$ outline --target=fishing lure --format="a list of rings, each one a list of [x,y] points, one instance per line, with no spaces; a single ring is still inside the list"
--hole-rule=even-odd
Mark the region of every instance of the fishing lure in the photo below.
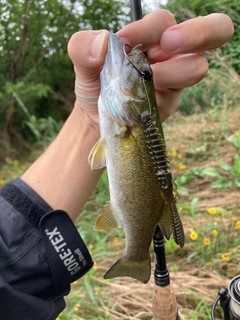
[[[173,236],[175,241],[180,247],[184,247],[184,233],[182,223],[180,218],[178,212],[176,205],[176,200],[178,196],[176,183],[172,180],[172,175],[170,169],[170,165],[168,155],[166,149],[166,144],[163,135],[159,131],[149,112],[145,110],[141,115],[141,121],[145,128],[148,147],[151,158],[156,171],[155,175],[159,183],[161,195],[164,200],[166,206],[170,215],[172,226]]]

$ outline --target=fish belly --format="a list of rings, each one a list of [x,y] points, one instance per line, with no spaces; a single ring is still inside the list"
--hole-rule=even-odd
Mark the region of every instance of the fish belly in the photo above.
[[[107,167],[109,182],[111,203],[111,207],[119,226],[123,228],[126,239],[126,244],[124,254],[106,274],[104,278],[109,278],[126,275],[137,279],[145,283],[149,280],[151,270],[150,263],[149,247],[151,243],[153,233],[156,225],[159,221],[163,212],[164,202],[160,195],[159,185],[155,177],[154,170],[146,145],[144,131],[141,127],[136,129],[128,130],[124,138],[117,137],[113,137],[112,141],[107,141],[107,148],[114,145],[115,147],[113,152],[107,151]]]

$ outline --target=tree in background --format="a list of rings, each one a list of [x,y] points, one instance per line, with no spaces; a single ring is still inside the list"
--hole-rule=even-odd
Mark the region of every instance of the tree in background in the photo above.
[[[234,34],[231,40],[224,46],[221,49],[222,54],[224,57],[237,73],[240,74],[240,6],[238,0],[216,0],[212,1],[210,0],[206,1],[198,0],[168,0],[166,7],[169,10],[173,12],[178,23],[197,16],[202,16],[210,14],[214,12],[224,13],[230,16],[234,24],[235,30]],[[217,60],[210,61],[217,66]]]
[[[224,13],[230,16],[233,22],[235,29],[234,35],[229,42],[222,47],[205,54],[208,59],[210,68],[208,75],[205,79],[198,84],[183,91],[180,104],[180,110],[188,114],[194,113],[198,111],[209,110],[214,108],[219,109],[224,105],[230,107],[238,106],[240,97],[239,93],[240,81],[240,9],[239,0],[210,0],[206,1],[198,0],[168,0],[165,8],[173,12],[178,23],[199,16],[204,16],[215,12]]]
[[[74,101],[74,74],[71,62],[67,54],[67,44],[72,34],[82,29],[107,29],[114,32],[130,20],[127,10],[123,1],[111,0],[94,1],[88,0],[41,0],[37,1],[31,0],[2,0],[0,4],[0,119],[0,149],[6,149],[10,146],[24,146],[33,137],[25,124],[27,115],[33,115],[38,118],[52,116],[60,121],[66,117]]]

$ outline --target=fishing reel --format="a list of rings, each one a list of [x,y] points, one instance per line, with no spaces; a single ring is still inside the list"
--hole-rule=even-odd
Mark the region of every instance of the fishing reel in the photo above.
[[[232,279],[229,284],[228,289],[224,288],[220,289],[218,293],[218,296],[215,301],[212,307],[212,311],[211,318],[212,320],[216,320],[214,315],[217,304],[220,300],[220,305],[223,310],[224,316],[224,320],[240,320],[240,275]]]

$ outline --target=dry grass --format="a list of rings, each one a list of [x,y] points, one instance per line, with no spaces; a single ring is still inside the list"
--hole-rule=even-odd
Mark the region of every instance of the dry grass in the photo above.
[[[232,166],[234,156],[236,151],[235,148],[226,142],[226,138],[236,133],[239,128],[239,108],[231,109],[221,110],[221,122],[219,122],[219,115],[214,116],[206,114],[196,115],[185,117],[178,114],[171,117],[167,122],[168,126],[165,130],[168,138],[168,150],[172,147],[178,149],[181,144],[186,146],[185,150],[181,150],[183,158],[182,162],[187,162],[191,161],[191,167],[198,168],[218,167],[219,160]],[[178,200],[181,202],[191,203],[192,198],[200,198],[196,209],[203,211],[210,207],[217,206],[226,208],[227,207],[240,206],[239,189],[235,188],[214,190],[210,188],[210,184],[214,179],[206,177],[193,182],[188,185],[189,197]],[[197,148],[201,147],[205,142],[207,151],[196,152]],[[194,158],[194,161],[189,159]]]
[[[239,110],[225,110],[222,114],[222,122],[219,124],[219,116],[199,115],[194,115],[186,118],[179,115],[168,120],[166,131],[168,149],[175,146],[176,150],[182,144],[186,145],[182,155],[186,163],[192,159],[195,150],[206,142],[209,155],[201,154],[196,156],[190,166],[202,168],[217,167],[219,159],[231,165],[235,149],[226,143],[226,138],[236,132],[239,128]],[[206,315],[217,296],[219,289],[228,286],[229,278],[218,274],[211,263],[205,264],[203,268],[196,260],[189,263],[186,262],[186,257],[191,254],[193,249],[189,243],[183,249],[179,249],[168,257],[168,270],[175,264],[179,267],[179,272],[170,272],[171,283],[176,296],[181,320],[198,319],[210,319]],[[93,290],[97,292],[98,308],[100,315],[98,319],[125,320],[135,320],[139,319],[148,320],[153,319],[152,308],[154,277],[145,285],[131,278],[116,278],[109,281],[103,281],[102,276],[119,257],[123,247],[121,245],[111,257],[105,257],[97,260],[97,271],[91,278]],[[192,199],[198,197],[199,201],[196,209],[198,213],[194,218],[183,214],[183,223],[186,228],[188,223],[201,226],[208,223],[206,216],[199,214],[200,211],[206,211],[210,207],[222,207],[227,209],[233,206],[240,208],[240,197],[237,188],[214,190],[210,187],[211,178],[203,178],[192,182],[188,185],[189,195],[178,201],[190,205]],[[224,267],[238,272],[239,266],[230,262],[224,262]],[[80,299],[87,299],[85,290],[78,291],[75,286],[73,289]],[[70,318],[73,319],[94,319],[85,315],[84,310],[79,314],[85,318]],[[203,317],[199,305],[208,310]],[[218,310],[215,319],[222,319]],[[213,150],[218,155],[213,157]],[[210,221],[213,217],[209,216]]]
[[[97,276],[92,278],[93,283],[96,290],[100,289],[99,298],[100,306],[98,307],[99,311],[104,313],[108,319],[117,320],[135,320],[140,319],[149,320],[153,318],[152,311],[152,303],[154,284],[154,277],[152,276],[148,284],[144,285],[133,279],[124,277],[115,279],[112,281],[107,282],[103,280],[100,275],[108,269],[101,266],[98,271]],[[217,273],[199,269],[194,265],[190,270],[170,273],[171,283],[176,296],[180,316],[182,320],[190,319],[196,312],[196,308],[200,301],[204,301],[204,304],[210,307],[217,296],[218,290],[222,287],[227,287],[229,279],[218,275]],[[203,319],[200,315],[195,319]],[[152,265],[152,270],[155,268]]]

